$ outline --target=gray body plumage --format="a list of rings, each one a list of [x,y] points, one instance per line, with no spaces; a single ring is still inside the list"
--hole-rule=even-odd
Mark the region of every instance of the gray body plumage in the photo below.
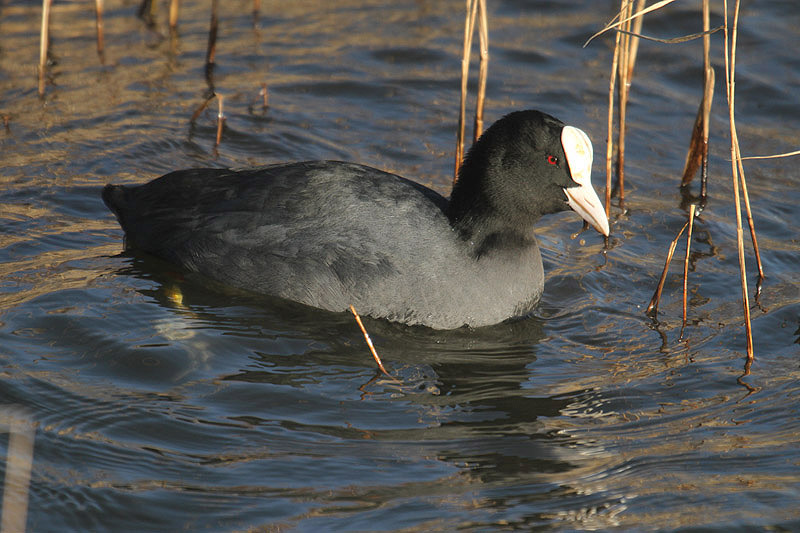
[[[176,171],[142,186],[107,186],[102,194],[125,230],[128,245],[152,254],[189,270],[238,288],[284,298],[332,311],[346,311],[351,303],[361,314],[441,329],[492,324],[531,312],[543,291],[544,275],[538,246],[531,226],[513,237],[513,246],[494,245],[488,248],[463,236],[454,228],[446,213],[448,199],[414,182],[370,167],[340,162],[320,161],[274,165],[245,170],[201,169]]]

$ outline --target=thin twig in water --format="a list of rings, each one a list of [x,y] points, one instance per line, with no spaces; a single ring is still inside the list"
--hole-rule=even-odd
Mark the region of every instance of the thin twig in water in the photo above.
[[[663,271],[655,292],[646,310],[646,314],[650,315],[654,320],[657,318],[658,308],[662,292],[666,279],[671,261],[673,257],[678,241],[680,237],[687,227],[689,223],[687,221],[681,229],[674,240],[671,243],[668,252]]]
[[[197,119],[200,115],[208,106],[210,102],[217,96],[213,93],[211,93],[195,110],[192,115],[190,119],[190,124],[194,125]]]
[[[268,90],[267,83],[265,82],[261,84],[261,88],[259,92],[259,95],[262,99],[262,109],[265,110],[268,108]]]
[[[394,379],[385,368],[380,358],[375,349],[371,339],[363,324],[361,319],[359,315],[353,305],[350,305],[349,308],[352,313],[362,332],[372,355],[378,366],[381,371],[387,376]]]
[[[760,391],[760,387],[755,387],[745,382],[744,378],[750,375],[750,371],[752,363],[752,359],[747,359],[744,366],[743,372],[744,373],[737,378],[737,383],[745,388],[749,392],[743,397],[746,398],[756,392]]]
[[[223,104],[224,98],[222,94],[217,94],[218,104],[217,126],[216,135],[215,147],[219,146],[221,139],[223,127],[225,120],[223,109]]]
[[[686,251],[685,255],[683,277],[682,308],[683,313],[680,337],[682,340],[684,331],[687,324],[687,299],[688,277],[689,262],[692,236],[696,205],[694,204],[690,204],[689,209],[689,214]]]

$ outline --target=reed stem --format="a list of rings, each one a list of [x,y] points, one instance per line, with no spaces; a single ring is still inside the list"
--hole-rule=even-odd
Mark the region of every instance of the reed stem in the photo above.
[[[104,0],[96,0],[95,4],[96,8],[96,22],[97,44],[97,52],[102,64],[104,62],[104,25],[103,21],[104,7]]]
[[[44,96],[45,88],[45,78],[49,41],[49,23],[52,0],[43,0],[43,4],[40,37],[40,50],[38,76],[38,93],[40,97]]]
[[[218,104],[217,127],[216,134],[215,147],[219,146],[221,142],[222,133],[223,127],[225,120],[223,108],[224,98],[222,94],[217,94]]]
[[[684,263],[683,280],[682,303],[682,309],[683,313],[682,320],[682,324],[680,338],[683,338],[683,333],[687,323],[688,312],[687,305],[688,274],[690,253],[694,219],[695,217],[696,204],[690,204],[689,209],[689,213],[686,250]]]
[[[385,368],[380,358],[375,349],[371,339],[359,315],[353,305],[350,305],[349,308],[363,334],[372,355],[380,370],[387,376],[393,379],[395,379]]]
[[[213,89],[213,74],[215,59],[216,44],[218,29],[218,0],[212,0],[211,5],[211,16],[205,66],[206,76],[209,87]]]
[[[483,116],[488,69],[489,54],[488,31],[488,20],[486,4],[486,0],[478,0],[479,6],[479,38],[480,54],[478,91],[476,103],[475,117],[473,137],[473,142],[478,140],[483,130]]]
[[[708,159],[708,146],[710,123],[710,112],[712,104],[715,81],[715,71],[711,65],[710,56],[710,0],[703,0],[703,26],[704,80],[703,115],[703,140],[701,170],[701,189],[700,210],[705,208],[707,201]]]
[[[261,83],[261,88],[258,95],[262,98],[262,110],[266,110],[270,104],[268,104],[269,96],[268,87],[266,82]]]
[[[611,72],[609,84],[608,101],[607,133],[606,172],[605,209],[607,218],[610,218],[610,205],[612,189],[612,168],[614,143],[613,136],[614,100],[615,85],[617,80],[620,51],[621,33],[616,31],[614,52],[612,62]]]
[[[737,243],[742,295],[742,301],[746,338],[746,349],[747,361],[752,361],[754,357],[750,311],[747,283],[744,249],[739,177],[740,155],[735,123],[735,75],[736,53],[740,0],[735,0],[733,22],[732,28],[728,23],[728,0],[723,0],[725,19],[725,54],[726,81],[731,137],[731,156],[735,211],[737,226]]]
[[[657,317],[659,303],[670,265],[672,259],[680,237],[690,223],[687,221],[678,233],[675,239],[671,243],[669,247],[665,265],[655,292],[646,310],[646,314],[650,316],[655,320]]]
[[[620,55],[618,65],[619,71],[618,75],[619,79],[618,95],[619,101],[618,116],[619,125],[617,143],[617,169],[618,191],[620,205],[624,210],[624,169],[626,133],[626,118],[629,80],[628,79],[628,67],[630,48],[630,16],[632,12],[633,4],[632,0],[621,0],[620,13],[627,20],[622,26],[623,32],[620,43]]]
[[[464,144],[467,88],[470,53],[472,45],[472,38],[477,12],[478,4],[478,0],[466,0],[466,16],[464,34],[462,62],[460,106],[454,169],[454,173],[453,184],[458,180],[458,175],[464,154]]]
[[[173,32],[177,27],[179,12],[179,0],[170,0],[169,11],[169,27]]]

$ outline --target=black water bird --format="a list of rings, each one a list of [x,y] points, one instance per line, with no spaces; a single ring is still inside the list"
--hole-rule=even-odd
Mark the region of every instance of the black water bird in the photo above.
[[[193,272],[240,289],[276,296],[333,311],[346,311],[351,304],[363,315],[443,329],[489,325],[532,312],[544,289],[543,265],[532,225],[543,215],[572,208],[604,235],[609,235],[608,220],[590,181],[593,146],[584,132],[543,113],[531,110],[511,113],[494,123],[468,151],[449,200],[423,185],[371,167],[335,161],[298,162],[235,170],[206,168],[175,171],[140,186],[106,185],[101,196],[124,228],[127,246],[153,255]]]

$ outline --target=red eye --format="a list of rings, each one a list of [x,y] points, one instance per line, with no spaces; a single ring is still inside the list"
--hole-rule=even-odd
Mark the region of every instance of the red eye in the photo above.
[[[552,155],[548,155],[547,157],[547,161],[550,165],[557,166],[559,162],[558,158],[556,156]]]

